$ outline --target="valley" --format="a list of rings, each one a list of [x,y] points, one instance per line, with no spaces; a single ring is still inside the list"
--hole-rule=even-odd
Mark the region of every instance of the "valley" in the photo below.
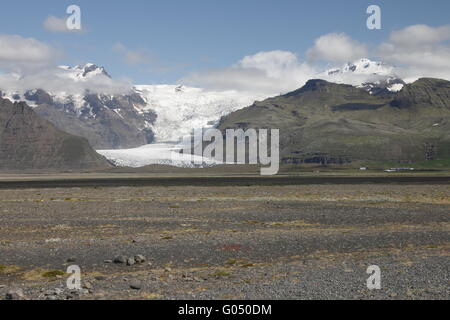
[[[17,315],[21,303],[42,306],[54,314],[56,307],[72,304],[99,304],[99,300],[111,301],[112,309],[103,302],[98,311],[131,316],[162,314],[164,318],[287,318],[304,313],[309,300],[450,300],[450,44],[449,1],[383,1],[369,5],[357,0],[337,1],[113,1],[81,1],[69,6],[62,1],[4,1],[0,31],[0,306]],[[122,308],[116,300],[139,300],[145,310]],[[313,302],[310,310],[316,314],[332,309]]]

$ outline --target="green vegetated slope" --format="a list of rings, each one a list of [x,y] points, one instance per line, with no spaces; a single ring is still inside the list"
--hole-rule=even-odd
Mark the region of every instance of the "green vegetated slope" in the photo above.
[[[400,92],[373,96],[365,90],[348,85],[330,83],[323,80],[310,80],[302,88],[287,94],[255,103],[251,106],[233,113],[222,118],[219,127],[222,131],[228,128],[269,128],[280,129],[280,149],[282,161],[286,163],[303,163],[342,164],[358,161],[390,161],[406,163],[450,159],[450,82],[444,80],[425,78],[405,86]]]

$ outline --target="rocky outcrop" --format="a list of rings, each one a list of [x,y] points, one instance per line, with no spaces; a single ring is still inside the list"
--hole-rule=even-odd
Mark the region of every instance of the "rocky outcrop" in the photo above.
[[[37,114],[53,123],[59,128],[69,133],[78,135],[88,139],[89,143],[96,149],[118,149],[133,148],[152,143],[154,140],[154,134],[150,126],[156,121],[156,114],[151,111],[142,111],[141,108],[146,104],[139,95],[131,92],[129,95],[116,95],[86,94],[83,98],[83,106],[81,107],[70,101],[63,103],[59,102],[43,103],[39,103],[42,99],[36,101],[37,106],[34,109]]]

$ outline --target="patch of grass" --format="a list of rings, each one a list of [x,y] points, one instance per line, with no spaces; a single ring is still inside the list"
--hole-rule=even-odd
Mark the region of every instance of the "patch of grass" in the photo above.
[[[234,265],[238,262],[237,261],[236,259],[231,259],[227,261],[226,264],[229,265]]]
[[[13,243],[9,240],[2,240],[1,242],[0,240],[0,245],[7,246]]]
[[[0,265],[0,274],[9,274],[17,272],[21,269],[20,268],[19,266],[9,265]]]
[[[242,265],[239,267],[244,268],[249,268],[254,266],[254,264],[249,263],[247,264]]]
[[[450,159],[445,159],[441,160],[436,160],[421,162],[417,163],[416,166],[417,167],[420,169],[441,169],[450,168]]]
[[[42,273],[42,277],[47,278],[56,278],[58,276],[62,276],[66,275],[66,273],[62,271],[58,270],[53,270],[49,271]]]
[[[147,293],[142,295],[142,298],[149,300],[159,299],[163,297],[162,295],[154,293],[148,293],[147,295]]]
[[[221,271],[218,271],[216,272],[210,276],[217,277],[227,277],[231,275],[230,273]]]
[[[164,236],[160,238],[164,240],[170,240],[174,238],[171,236]]]

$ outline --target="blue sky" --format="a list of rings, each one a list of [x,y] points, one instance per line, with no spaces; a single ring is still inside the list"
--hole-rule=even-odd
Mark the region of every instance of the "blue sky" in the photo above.
[[[381,1],[347,0],[343,1],[259,0],[235,0],[219,1],[213,0],[171,1],[133,0],[123,1],[89,0],[68,1],[56,0],[26,1],[22,0],[6,1],[2,3],[2,12],[10,12],[0,18],[0,34],[17,35],[34,38],[53,47],[62,49],[65,53],[58,62],[71,65],[86,62],[92,62],[104,66],[115,77],[129,77],[136,83],[156,83],[173,82],[191,72],[228,67],[248,55],[263,51],[282,50],[293,52],[302,60],[306,52],[320,36],[333,32],[344,32],[354,40],[363,42],[370,46],[376,46],[388,37],[391,32],[416,24],[426,24],[433,27],[449,24],[450,0],[418,1],[395,0]],[[71,4],[80,5],[82,12],[82,24],[87,30],[82,33],[53,33],[43,28],[43,21],[49,16],[66,17],[65,9]],[[382,8],[382,30],[367,30],[366,25],[366,8],[373,3]],[[139,52],[150,58],[148,63],[129,65],[124,60],[123,51],[117,49],[118,43],[126,50]]]

